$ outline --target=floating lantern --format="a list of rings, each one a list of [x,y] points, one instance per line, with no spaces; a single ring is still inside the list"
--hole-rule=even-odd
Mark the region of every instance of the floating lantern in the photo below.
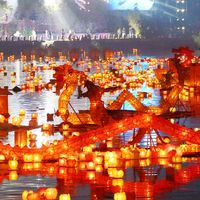
[[[32,113],[31,116],[32,119],[37,119],[38,115],[37,113]]]
[[[55,200],[57,197],[58,192],[56,188],[47,188],[45,192],[45,196],[47,200]]]
[[[37,163],[41,163],[43,158],[44,157],[40,154],[33,154],[33,162]]]
[[[92,147],[90,146],[84,146],[83,148],[83,152],[88,153],[92,152]]]
[[[146,149],[141,149],[140,148],[139,153],[140,158],[146,158],[147,157],[147,153]]]
[[[48,89],[51,90],[52,88],[52,84],[48,84]]]
[[[140,162],[139,163],[140,167],[145,167],[150,165],[150,159],[142,159],[138,161]]]
[[[21,118],[17,117],[13,117],[12,120],[12,124],[16,126],[19,126],[21,123]]]
[[[67,124],[63,124],[62,127],[63,131],[65,131],[69,129],[69,125]]]
[[[0,155],[0,161],[5,161],[5,156],[4,155]]]
[[[33,154],[24,154],[23,158],[24,162],[29,163],[29,162],[33,162],[34,158],[33,159]]]
[[[80,162],[79,165],[79,169],[81,170],[85,170],[86,166],[86,163],[84,162]]]
[[[170,121],[173,125],[175,123],[175,119],[170,119]]]
[[[23,190],[22,196],[22,200],[27,200],[27,198],[29,193],[26,189],[24,192]]]
[[[38,193],[30,192],[29,193],[27,197],[27,200],[36,200],[40,199],[40,198]]]
[[[162,158],[166,158],[168,155],[167,151],[162,149],[161,148],[158,152],[158,157]]]
[[[123,178],[124,174],[123,170],[117,170],[116,168],[112,168],[114,169],[111,169],[111,177],[114,178],[118,178],[116,179],[120,178]]]
[[[164,166],[168,165],[168,161],[167,158],[159,158],[158,161],[159,164]]]
[[[90,170],[95,170],[95,166],[94,162],[90,162],[88,163],[87,164],[87,169]]]
[[[14,181],[18,180],[18,176],[17,171],[10,171],[9,174],[9,179],[10,181]]]
[[[9,160],[8,163],[9,169],[12,170],[16,170],[18,167],[18,161],[16,160]]]
[[[42,127],[42,131],[49,131],[49,127],[50,129],[49,124],[45,123],[44,123]]]
[[[98,172],[100,172],[98,173],[103,172],[103,166],[101,165],[96,165],[95,169],[97,173]]]
[[[81,152],[79,155],[79,160],[81,161],[85,161],[86,160],[86,156],[85,153]]]
[[[67,168],[65,167],[59,167],[59,175],[62,177],[66,175],[67,173]]]
[[[89,180],[94,180],[95,178],[95,172],[93,171],[88,171],[86,175],[86,178]]]
[[[26,112],[24,109],[20,109],[19,111],[19,115],[22,117],[24,117]]]
[[[65,158],[59,158],[59,166],[67,166],[67,159]]]
[[[4,123],[5,121],[5,117],[2,115],[0,115],[0,123]]]
[[[103,162],[103,157],[98,157],[100,156],[94,158],[94,163],[98,165],[101,165]]]
[[[112,185],[115,186],[123,187],[124,183],[124,180],[122,179],[113,179],[112,181]]]
[[[114,196],[114,200],[126,200],[126,196],[125,192],[120,192],[122,193],[115,193]]]
[[[71,198],[70,194],[62,194],[59,196],[59,200],[71,200]]]

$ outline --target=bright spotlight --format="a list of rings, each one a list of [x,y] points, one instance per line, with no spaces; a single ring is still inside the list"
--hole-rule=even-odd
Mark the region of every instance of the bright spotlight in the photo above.
[[[47,9],[54,10],[58,10],[62,1],[63,0],[44,0],[44,4]]]

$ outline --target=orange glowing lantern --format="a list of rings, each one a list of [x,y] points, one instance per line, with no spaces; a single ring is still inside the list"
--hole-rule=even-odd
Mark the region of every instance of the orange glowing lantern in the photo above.
[[[63,131],[65,131],[69,129],[69,125],[67,124],[63,124],[62,127]]]
[[[168,155],[167,151],[165,150],[160,149],[158,152],[158,157],[162,158],[166,158]]]
[[[115,193],[114,196],[114,200],[126,200],[126,196],[125,192],[120,192],[122,193]]]
[[[58,192],[56,188],[47,188],[45,192],[45,196],[47,200],[55,200],[57,197]]]
[[[59,167],[59,175],[62,177],[67,174],[67,168],[65,167]]]
[[[33,167],[33,163],[24,163],[23,165],[23,169],[26,170],[31,170],[35,167]]]
[[[33,162],[38,163],[42,162],[43,156],[39,154],[33,154]]]
[[[159,164],[164,166],[168,165],[168,160],[165,158],[159,158],[158,161]]]
[[[87,164],[87,169],[90,170],[95,170],[95,166],[94,162],[90,162],[88,163]]]
[[[103,166],[101,165],[97,165],[95,169],[96,169],[96,172],[100,172],[98,173],[103,172]]]
[[[65,158],[59,158],[59,166],[67,166],[67,159]]]
[[[16,170],[18,167],[18,161],[16,160],[9,160],[8,163],[9,169],[12,170]]]
[[[141,149],[140,148],[139,153],[140,158],[146,158],[148,156],[146,155],[147,153],[146,149]]]
[[[33,119],[37,119],[38,115],[37,113],[32,113],[31,118]]]
[[[22,117],[24,117],[26,112],[24,109],[20,109],[19,111],[19,115]]]
[[[138,161],[140,162],[139,163],[140,167],[145,167],[150,165],[150,159],[142,159]]]
[[[124,180],[122,179],[113,179],[112,181],[112,185],[115,186],[123,187],[124,183]]]
[[[124,174],[123,170],[114,170],[113,174],[113,178],[123,178]]]
[[[71,200],[71,198],[70,194],[62,194],[59,196],[59,200]]]
[[[42,127],[42,130],[45,131],[49,131],[49,127],[50,129],[49,124],[45,123],[44,123]]]
[[[52,88],[52,84],[48,84],[48,89],[51,90]]]
[[[109,141],[106,142],[107,148],[112,148],[113,146],[113,142],[109,140]]]
[[[12,124],[16,126],[19,126],[21,123],[21,119],[18,117],[13,117],[12,120]]]
[[[38,193],[30,192],[29,193],[27,197],[27,200],[36,200],[40,199],[40,198]]]
[[[79,155],[79,160],[81,161],[85,161],[86,160],[86,156],[85,153],[81,152]]]
[[[94,163],[98,165],[101,165],[103,162],[103,157],[98,157],[100,156],[94,158]]]
[[[167,95],[168,94],[167,90],[164,90],[163,93],[163,95]]]
[[[18,176],[17,171],[10,171],[9,174],[9,179],[10,181],[14,181],[18,180]]]
[[[5,156],[4,155],[0,155],[0,161],[5,161]]]
[[[88,171],[86,175],[86,178],[89,180],[94,180],[95,178],[95,172],[93,171]]]
[[[47,171],[48,169],[48,174],[50,175],[54,175],[55,171],[55,167],[53,166],[52,166],[48,167]]]
[[[0,123],[4,123],[5,119],[6,118],[2,115],[0,115]]]
[[[24,154],[23,158],[24,162],[29,163],[33,162],[34,158],[33,159],[33,154]]]
[[[62,133],[64,137],[65,137],[69,136],[69,132],[67,131],[63,131]]]
[[[105,161],[106,162],[108,167],[117,167],[118,163],[118,161],[116,157],[111,157],[107,162]]]
[[[86,163],[82,162],[80,162],[79,165],[79,169],[81,170],[85,170],[86,166]]]
[[[22,196],[22,200],[27,200],[27,198],[29,193],[26,189],[24,192],[23,190]]]
[[[83,147],[83,152],[88,153],[92,152],[92,147],[88,146],[84,146],[86,147]]]

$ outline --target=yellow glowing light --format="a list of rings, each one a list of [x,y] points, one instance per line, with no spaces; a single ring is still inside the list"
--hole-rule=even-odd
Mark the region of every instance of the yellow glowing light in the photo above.
[[[13,171],[9,172],[9,179],[10,181],[14,181],[18,180],[18,175],[16,171]]]
[[[59,196],[59,200],[71,200],[70,194],[62,194]]]

